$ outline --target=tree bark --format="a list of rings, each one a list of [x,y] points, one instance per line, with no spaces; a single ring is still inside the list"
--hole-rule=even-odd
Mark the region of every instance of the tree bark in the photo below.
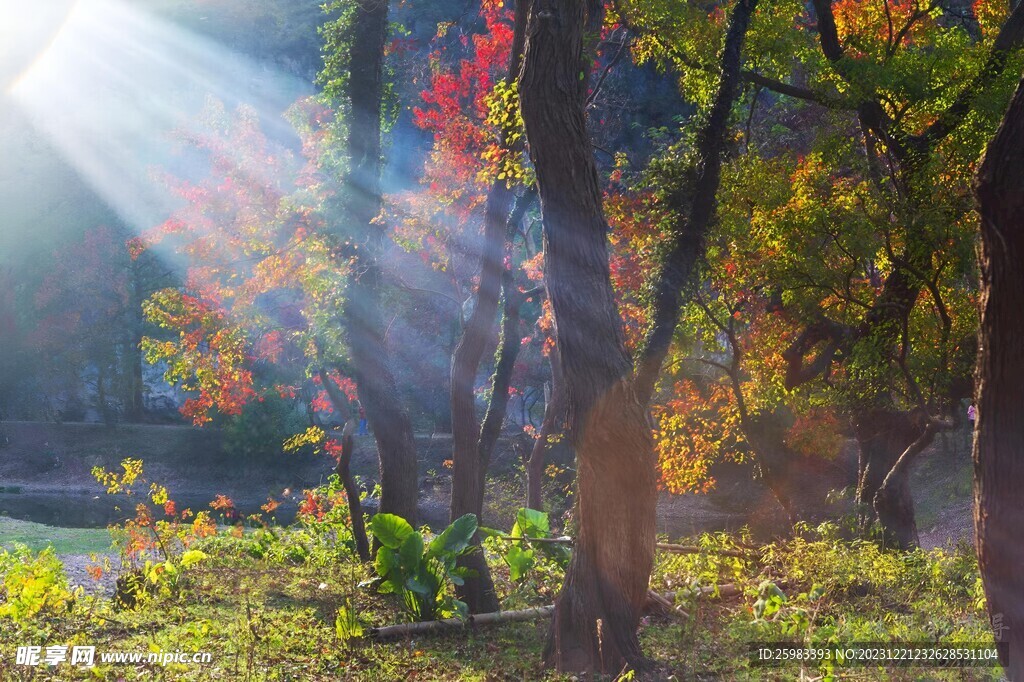
[[[858,478],[856,498],[862,525],[867,529],[877,518],[874,504],[875,499],[886,478],[901,456],[923,434],[923,428],[912,418],[911,413],[893,410],[871,409],[855,413],[853,420],[854,433],[860,449],[858,464]],[[890,509],[910,509],[911,520],[913,513],[913,503],[908,485],[898,485],[899,481],[895,479],[886,495]],[[883,524],[881,530],[884,536],[890,533]],[[904,525],[913,522],[904,520]]]
[[[486,413],[480,429],[472,468],[475,478],[462,480],[458,498],[466,506],[464,511],[455,508],[456,490],[453,480],[452,521],[465,513],[475,513],[481,523],[486,482],[486,474],[506,416],[512,373],[521,345],[521,338],[518,333],[520,296],[516,293],[511,271],[506,270],[503,276],[502,290],[504,299],[501,335],[496,353],[495,371],[492,377],[492,393]],[[475,571],[477,575],[466,577],[464,585],[457,587],[456,592],[472,613],[486,613],[499,609],[499,604],[482,548],[460,557],[459,564]],[[478,534],[472,541],[479,547]]]
[[[527,507],[543,512],[543,482],[548,453],[552,446],[554,439],[561,437],[564,425],[565,399],[561,367],[557,352],[552,352],[549,357],[552,377],[550,395],[545,407],[545,411],[538,438],[535,442],[527,466]]]
[[[911,464],[921,453],[931,445],[940,429],[949,425],[931,419],[917,437],[900,456],[886,475],[873,499],[873,505],[883,532],[883,544],[903,550],[909,550],[920,546],[912,497],[909,488],[909,473]]]
[[[1000,127],[985,154],[976,183],[981,216],[981,325],[976,383],[976,405],[978,413],[974,442],[975,484],[975,523],[979,564],[1001,661],[1010,680],[1024,680],[1024,505],[1021,501],[1021,491],[1024,487],[1024,412],[1024,318],[1020,315],[1024,307],[1024,81],[1021,81]]]
[[[654,301],[651,312],[652,322],[646,334],[635,380],[637,395],[645,403],[649,402],[678,324],[685,291],[691,284],[698,260],[703,254],[706,235],[715,216],[717,192],[720,184],[722,157],[724,152],[729,121],[741,78],[742,66],[742,50],[746,34],[757,0],[744,0],[737,5],[732,14],[721,59],[722,71],[717,94],[706,121],[699,130],[696,148],[697,158],[684,179],[668,192],[667,204],[676,215],[677,224],[673,227],[669,250],[661,266],[654,290]]]
[[[354,375],[360,398],[376,440],[380,465],[381,498],[379,511],[398,515],[415,525],[417,508],[417,464],[411,420],[401,403],[384,336],[384,326],[381,314],[381,292],[383,275],[379,261],[384,249],[384,229],[376,223],[382,207],[380,180],[382,167],[381,152],[382,76],[385,43],[388,25],[388,3],[380,0],[355,3],[351,29],[348,95],[350,103],[348,150],[350,155],[350,168],[346,186],[346,220],[361,230],[360,246],[352,251],[353,273],[348,287],[343,315]]]
[[[125,383],[124,400],[126,421],[136,423],[143,420],[145,410],[143,393],[144,385],[141,344],[143,335],[143,320],[142,315],[143,287],[141,275],[141,264],[137,258],[129,263],[130,283],[130,300],[128,314],[128,338],[125,344]]]
[[[351,472],[351,461],[354,451],[354,442],[353,433],[356,428],[356,421],[350,418],[343,427],[341,444],[342,448],[336,468],[336,472],[341,480],[347,496],[352,527],[352,531],[357,553],[361,561],[370,562],[372,558],[361,505],[361,492]]]
[[[641,668],[644,662],[636,631],[645,603],[655,544],[656,463],[644,405],[637,399],[632,386],[632,364],[624,343],[620,318],[609,277],[606,222],[584,114],[587,66],[582,56],[587,2],[536,0],[530,10],[526,53],[520,81],[522,112],[537,177],[544,222],[546,284],[557,330],[557,351],[562,362],[567,398],[567,430],[578,459],[578,493],[576,505],[577,543],[554,611],[544,661],[562,671],[614,673],[626,666]]]
[[[341,480],[348,499],[353,536],[356,546],[357,553],[362,561],[367,562],[372,558],[362,510],[361,492],[351,472],[351,460],[354,453],[354,442],[353,433],[356,428],[356,420],[350,415],[349,403],[325,370],[321,369],[319,375],[321,383],[338,415],[348,415],[341,434],[341,443],[342,449],[335,470]],[[317,426],[326,430],[316,417],[316,413],[311,409],[310,414]]]
[[[489,190],[485,206],[483,243],[480,260],[480,272],[475,305],[453,356],[451,376],[451,408],[453,453],[452,492],[450,504],[450,521],[469,513],[482,517],[486,473],[507,407],[509,380],[520,340],[515,342],[510,364],[502,355],[513,350],[513,346],[504,329],[499,345],[498,362],[488,414],[482,429],[476,413],[475,384],[485,348],[492,334],[501,291],[503,287],[504,260],[509,227],[518,223],[533,195],[516,199],[506,179],[496,179]],[[475,571],[456,591],[471,613],[495,612],[499,606],[483,552],[479,549],[460,558],[459,564]],[[506,82],[513,82],[521,60],[525,35],[525,0],[517,3],[513,40]],[[506,306],[504,312],[505,324],[518,323],[518,304],[509,304],[515,297],[510,285],[505,287]],[[472,541],[479,547],[479,535]]]

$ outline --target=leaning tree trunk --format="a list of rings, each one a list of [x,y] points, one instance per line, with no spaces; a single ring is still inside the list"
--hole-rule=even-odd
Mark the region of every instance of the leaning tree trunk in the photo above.
[[[1024,294],[1024,110],[1024,81],[1020,83],[996,136],[987,149],[976,183],[981,215],[981,325],[977,374],[977,418],[974,445],[975,477],[975,522],[979,563],[1001,661],[1011,680],[1024,680],[1024,505],[1021,499],[1024,482]]]
[[[620,318],[609,277],[606,222],[584,112],[587,66],[582,55],[587,2],[580,0],[535,0],[530,10],[527,46],[520,82],[521,105],[531,156],[535,165],[543,215],[546,286],[553,310],[567,399],[567,432],[577,457],[576,544],[556,606],[545,651],[546,663],[564,671],[615,673],[627,665],[638,669],[644,662],[636,630],[645,604],[654,555],[656,484],[653,444],[644,406],[635,396],[631,381],[632,363],[624,343]]]
[[[543,512],[543,480],[547,459],[547,455],[555,440],[559,438],[563,428],[565,405],[565,399],[561,369],[557,352],[551,352],[549,359],[552,376],[550,394],[547,401],[539,435],[533,446],[527,466],[527,507]]]
[[[450,504],[450,517],[452,521],[468,513],[482,516],[486,472],[498,433],[493,431],[493,441],[488,441],[490,434],[482,432],[476,412],[475,389],[476,379],[486,345],[492,336],[502,286],[508,227],[519,222],[529,199],[521,198],[517,203],[506,178],[495,179],[489,190],[485,206],[483,243],[480,261],[480,273],[475,305],[453,356],[450,386],[453,452],[452,494]],[[477,534],[472,541],[479,548],[460,558],[460,565],[470,568],[475,574],[465,579],[465,584],[458,588],[458,593],[472,614],[497,611],[500,607]],[[498,432],[503,421],[507,404],[508,379],[513,366],[502,367],[500,363],[502,349],[508,351],[512,348],[510,340],[503,334],[499,349],[499,363],[494,376],[505,380],[495,382],[489,412],[492,432],[494,419],[498,419]],[[512,83],[521,60],[525,29],[525,8],[521,1],[516,8],[515,30],[506,80]],[[515,295],[506,289],[506,300]],[[509,308],[507,304],[504,318],[508,320]],[[503,138],[502,147],[509,147]],[[518,339],[514,348],[518,354]],[[518,311],[514,319],[518,323]]]
[[[348,90],[350,106],[348,147],[350,155],[349,179],[346,183],[346,220],[363,232],[362,246],[353,251],[353,274],[347,290],[343,316],[358,393],[376,440],[380,465],[381,500],[379,511],[398,515],[415,525],[417,505],[417,465],[411,420],[401,404],[384,337],[384,326],[381,314],[381,291],[383,275],[379,262],[384,249],[384,230],[376,222],[382,207],[380,180],[382,167],[381,154],[382,71],[388,24],[388,2],[355,3],[351,28],[350,68]]]
[[[353,433],[356,427],[356,421],[350,413],[349,401],[323,368],[319,372],[321,383],[338,415],[347,415],[341,434],[341,451],[335,469],[344,487],[348,501],[352,531],[357,553],[361,560],[367,562],[372,559],[366,530],[362,506],[361,492],[351,471],[351,462],[354,452],[354,442]],[[326,431],[325,427],[320,423],[315,411],[311,409],[310,414],[315,425]]]

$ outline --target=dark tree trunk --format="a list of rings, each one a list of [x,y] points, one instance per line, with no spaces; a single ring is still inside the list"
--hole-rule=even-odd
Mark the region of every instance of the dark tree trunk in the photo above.
[[[609,277],[606,222],[584,112],[587,67],[583,57],[584,26],[587,20],[586,1],[535,0],[529,15],[528,41],[520,85],[523,116],[536,172],[543,214],[546,284],[553,311],[567,397],[567,431],[578,461],[578,494],[575,513],[576,544],[552,621],[545,653],[546,663],[564,671],[618,672],[623,666],[642,667],[643,658],[636,631],[643,611],[654,554],[656,485],[655,458],[645,408],[632,389],[632,364],[624,344],[620,319]]]
[[[543,483],[548,454],[555,440],[560,438],[564,425],[565,401],[562,374],[557,352],[551,352],[549,359],[552,374],[550,395],[546,403],[543,420],[538,437],[534,444],[527,466],[527,507],[543,512]]]
[[[497,179],[490,188],[485,206],[483,243],[480,261],[480,273],[475,305],[453,356],[451,378],[451,412],[453,451],[453,470],[450,515],[452,521],[467,513],[482,516],[485,478],[490,459],[507,408],[509,380],[520,340],[513,343],[504,329],[499,345],[498,360],[490,405],[482,430],[476,414],[475,391],[476,379],[487,343],[491,337],[503,282],[508,227],[518,223],[529,199],[521,198],[513,209],[515,195],[505,179]],[[457,592],[472,614],[498,611],[499,605],[482,549],[460,558],[460,564],[475,570],[476,576],[467,578]],[[515,31],[506,81],[513,81],[521,59],[525,32],[525,9],[520,2],[516,10]],[[505,288],[506,304],[504,314],[505,324],[518,324],[518,304],[509,281]],[[479,538],[474,536],[474,543],[479,545]],[[502,357],[511,351],[511,357]]]
[[[699,258],[703,255],[705,237],[715,216],[717,192],[720,184],[721,166],[731,114],[741,79],[742,51],[746,34],[757,0],[742,0],[733,10],[721,60],[722,72],[716,97],[705,124],[700,128],[697,139],[697,159],[682,180],[672,180],[666,203],[676,216],[668,253],[664,259],[655,285],[651,324],[646,334],[635,380],[637,395],[645,404],[650,400],[677,327],[685,293],[691,282]]]
[[[398,515],[415,525],[417,506],[417,464],[411,420],[401,403],[385,340],[381,308],[382,270],[379,262],[384,246],[384,229],[375,222],[381,211],[382,202],[380,186],[381,160],[382,71],[388,23],[388,2],[355,3],[351,32],[349,91],[350,110],[348,147],[350,155],[350,170],[345,189],[346,211],[344,219],[362,231],[361,245],[353,251],[353,273],[347,292],[343,317],[359,396],[376,440],[380,465],[381,500],[379,511]]]
[[[853,421],[854,433],[860,448],[858,465],[857,502],[862,524],[867,527],[878,520],[883,537],[894,534],[876,514],[875,499],[886,478],[904,452],[922,435],[923,426],[913,417],[913,413],[892,410],[873,409],[856,412]],[[898,476],[884,496],[886,500],[884,504],[891,513],[887,513],[885,520],[904,527],[913,525],[913,502],[908,484],[900,480],[904,477]]]
[[[978,415],[974,443],[975,481],[975,522],[979,563],[1002,664],[1010,680],[1024,680],[1024,504],[1021,497],[1024,486],[1024,296],[1024,85],[1021,81],[996,136],[988,147],[976,182],[981,215],[981,327],[976,378]]]
[[[909,550],[920,546],[913,503],[909,487],[909,474],[911,463],[932,443],[939,428],[939,423],[929,420],[927,425],[901,455],[885,477],[873,499],[873,504],[883,535],[883,544],[905,550]]]
[[[349,419],[343,428],[341,444],[342,448],[336,468],[336,472],[341,480],[345,490],[349,506],[353,537],[355,542],[357,554],[363,562],[369,562],[372,558],[365,526],[360,496],[361,492],[351,472],[350,466],[354,450],[354,442],[353,433],[356,427],[356,420]]]
[[[505,419],[512,373],[521,345],[521,338],[518,333],[520,297],[515,288],[511,272],[505,271],[502,287],[504,299],[502,331],[496,354],[495,370],[492,379],[492,395],[480,431],[473,465],[475,478],[462,481],[459,497],[461,503],[474,506],[457,514],[454,502],[456,495],[453,481],[452,521],[465,513],[475,513],[482,523],[482,515],[487,471]],[[458,595],[465,602],[472,613],[487,613],[497,611],[500,607],[482,548],[460,558],[460,564],[475,571],[477,575],[466,577],[464,585],[457,588]],[[474,537],[474,543],[479,545],[479,537]]]
[[[795,522],[803,516],[801,512],[803,498],[812,494],[793,474],[793,464],[801,455],[792,451],[785,443],[786,430],[780,419],[774,414],[755,415],[742,418],[743,433],[753,453],[759,469],[762,481],[782,507],[791,522]]]
[[[143,394],[144,384],[142,363],[143,359],[141,348],[143,333],[142,305],[143,299],[143,287],[141,279],[141,264],[137,259],[130,262],[131,281],[130,306],[128,313],[128,338],[125,345],[125,381],[124,400],[126,421],[137,423],[143,420],[145,410]]]
[[[372,558],[361,504],[361,492],[351,472],[351,461],[354,451],[354,443],[353,432],[356,427],[356,420],[350,415],[349,401],[322,368],[319,373],[321,382],[336,412],[347,417],[341,436],[342,449],[335,470],[341,480],[348,499],[353,536],[356,546],[357,553],[362,561],[367,562]],[[316,412],[310,408],[310,415],[315,425],[326,430],[317,417]]]

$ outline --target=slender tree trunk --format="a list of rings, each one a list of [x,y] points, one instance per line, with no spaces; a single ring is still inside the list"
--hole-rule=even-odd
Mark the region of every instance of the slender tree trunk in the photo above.
[[[125,346],[125,393],[124,400],[126,421],[138,423],[143,420],[145,410],[143,394],[144,385],[141,344],[143,334],[141,265],[137,259],[130,262],[131,290],[128,317],[128,336]]]
[[[352,417],[348,399],[344,396],[325,370],[321,369],[319,373],[320,380],[337,414],[348,416],[342,431],[341,451],[335,470],[341,480],[348,499],[351,524],[357,553],[362,561],[367,562],[372,558],[362,510],[361,492],[351,472],[351,459],[354,453],[354,442],[353,433],[356,428],[356,420]],[[324,426],[319,422],[315,411],[310,410],[311,417],[316,425],[325,430]]]
[[[502,366],[502,349],[513,350],[511,340],[503,333],[498,355],[499,360],[488,414],[491,422],[485,421],[482,432],[476,413],[475,383],[485,348],[492,334],[502,286],[508,226],[518,223],[529,199],[522,198],[516,203],[514,194],[505,179],[496,179],[490,189],[485,206],[483,243],[480,261],[480,273],[475,305],[453,356],[451,378],[451,411],[453,451],[453,470],[450,515],[452,521],[467,513],[482,516],[486,472],[507,406],[508,379],[511,375],[512,365]],[[460,558],[460,564],[476,571],[457,592],[472,614],[497,611],[499,605],[482,549]],[[520,2],[516,9],[516,18],[507,81],[513,81],[522,56],[526,14]],[[517,305],[507,304],[516,297],[506,286],[505,320],[510,323],[509,308],[516,308],[513,318],[518,323]],[[514,351],[518,353],[519,340],[515,339]],[[474,536],[474,544],[479,545],[479,536]]]
[[[353,433],[356,428],[356,421],[350,418],[344,426],[342,434],[342,448],[336,468],[336,472],[341,480],[347,496],[353,533],[357,554],[363,562],[369,562],[371,558],[370,547],[366,531],[361,503],[361,492],[351,472],[351,461],[354,451],[354,442]]]
[[[353,253],[353,273],[347,292],[343,317],[359,396],[376,440],[380,465],[381,501],[379,511],[398,515],[415,525],[417,506],[417,464],[411,420],[401,403],[385,340],[381,306],[382,270],[379,262],[384,250],[384,229],[375,222],[381,212],[382,202],[380,185],[381,169],[382,70],[388,23],[388,3],[381,0],[355,3],[351,35],[349,86],[350,113],[348,145],[351,165],[346,186],[346,220],[360,229],[365,237]]]
[[[636,631],[643,610],[654,556],[656,487],[655,458],[645,407],[632,391],[632,364],[624,344],[620,319],[609,277],[606,224],[584,112],[587,67],[582,56],[587,2],[535,0],[529,15],[528,41],[520,85],[522,109],[542,203],[547,292],[552,304],[567,396],[567,430],[578,461],[577,540],[551,625],[545,655],[546,663],[564,671],[616,673],[625,665],[642,668],[643,658]]]
[[[552,352],[549,357],[552,375],[550,395],[545,405],[545,411],[538,438],[535,442],[527,466],[527,507],[543,512],[543,482],[548,453],[555,439],[559,438],[563,427],[565,407],[565,400],[561,368],[557,352]]]
[[[495,370],[492,379],[492,395],[478,437],[473,466],[473,479],[463,479],[459,491],[460,502],[467,505],[466,510],[458,514],[473,513],[482,521],[482,515],[487,471],[505,419],[512,373],[521,346],[521,338],[518,333],[520,297],[515,289],[511,272],[505,270],[502,287],[504,298],[502,330],[496,354]],[[465,578],[465,584],[457,588],[457,592],[472,613],[487,613],[499,609],[499,603],[482,549],[460,557],[459,564],[475,571],[476,575]],[[458,518],[454,502],[456,494],[453,480],[453,493],[452,520]],[[473,542],[479,546],[479,536]]]
[[[988,147],[976,182],[981,215],[981,327],[976,378],[978,415],[974,441],[975,483],[975,522],[979,565],[1002,664],[1010,680],[1024,680],[1024,504],[1021,498],[1024,482],[1024,312],[1024,85],[1021,81],[996,136]]]

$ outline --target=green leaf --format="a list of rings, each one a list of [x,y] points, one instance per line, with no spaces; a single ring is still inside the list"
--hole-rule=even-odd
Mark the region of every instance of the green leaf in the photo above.
[[[209,557],[208,555],[200,550],[188,550],[183,553],[180,558],[180,562],[181,566],[187,568]]]
[[[510,569],[510,578],[514,581],[520,581],[533,566],[535,562],[535,555],[533,549],[522,549],[517,543],[511,547],[505,557]]]
[[[398,549],[401,545],[414,531],[411,525],[401,517],[391,514],[377,514],[371,518],[370,527],[373,534],[383,546],[392,549]]]
[[[400,564],[406,573],[414,573],[421,562],[423,558],[424,542],[421,534],[417,532],[413,532],[402,543],[398,553]]]
[[[449,554],[458,554],[465,550],[478,528],[478,522],[475,514],[466,514],[456,520],[430,543],[429,553],[436,558]]]
[[[517,511],[516,521],[510,534],[515,537],[547,537],[550,532],[550,526],[548,516],[546,513],[527,508],[522,508]]]

